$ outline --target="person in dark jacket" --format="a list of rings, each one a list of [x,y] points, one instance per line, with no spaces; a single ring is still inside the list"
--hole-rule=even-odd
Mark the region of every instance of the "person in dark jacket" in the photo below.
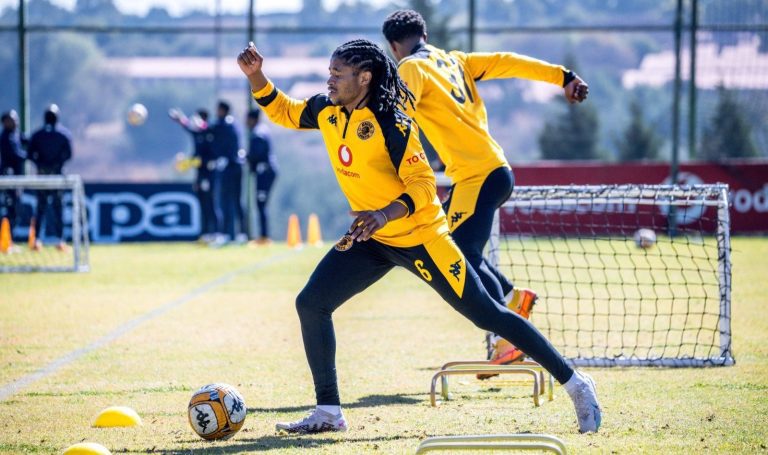
[[[244,214],[241,202],[242,182],[242,158],[240,154],[240,134],[232,116],[230,112],[230,105],[224,101],[219,101],[217,108],[217,118],[209,128],[214,138],[211,146],[218,163],[218,178],[214,179],[218,183],[214,189],[214,203],[219,207],[224,221],[219,227],[220,234],[211,246],[220,246],[230,241],[240,240],[246,231]]]
[[[44,126],[34,133],[30,138],[28,150],[29,158],[36,166],[38,175],[62,175],[64,165],[72,156],[71,140],[69,131],[58,124],[59,108],[54,104],[47,108],[44,114]],[[64,251],[67,247],[63,237],[63,213],[62,198],[63,194],[61,190],[39,190],[37,194],[37,204],[34,225],[37,236],[35,250],[42,250],[42,233],[41,229],[48,205],[52,205],[54,212],[54,224],[52,228],[52,235],[58,239],[57,248]]]
[[[253,242],[259,245],[271,244],[269,233],[269,221],[267,209],[267,204],[271,190],[277,175],[277,164],[269,136],[265,130],[259,123],[261,110],[253,109],[247,115],[246,122],[249,132],[249,146],[247,158],[251,172],[256,176],[256,200],[259,222],[259,238]]]
[[[27,157],[25,150],[26,140],[23,135],[17,130],[18,120],[18,116],[15,110],[11,110],[2,114],[2,122],[3,128],[0,134],[0,176],[17,176],[24,175],[24,164]],[[8,218],[12,231],[15,226],[17,221],[18,212],[22,191],[19,189],[12,189],[0,193],[0,216]]]
[[[221,213],[215,210],[213,192],[216,161],[212,148],[213,136],[210,130],[208,122],[209,113],[207,109],[197,109],[196,115],[189,118],[177,109],[172,109],[168,115],[191,135],[194,145],[193,158],[199,163],[193,187],[195,193],[198,199],[200,207],[201,240],[210,241],[220,225]]]

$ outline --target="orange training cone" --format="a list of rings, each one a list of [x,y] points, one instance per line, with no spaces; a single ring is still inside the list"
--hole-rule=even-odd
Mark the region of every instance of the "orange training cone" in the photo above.
[[[30,221],[29,233],[28,238],[28,248],[30,249],[34,249],[36,242],[36,238],[35,219],[33,216]]]
[[[286,240],[287,246],[294,248],[298,248],[302,247],[302,242],[298,216],[296,214],[292,214],[289,216],[288,225],[287,236]]]
[[[4,217],[0,225],[0,252],[4,253],[8,252],[12,243],[10,224],[8,218]]]
[[[311,246],[321,247],[323,244],[320,226],[318,216],[313,213],[309,215],[308,223],[307,242]]]

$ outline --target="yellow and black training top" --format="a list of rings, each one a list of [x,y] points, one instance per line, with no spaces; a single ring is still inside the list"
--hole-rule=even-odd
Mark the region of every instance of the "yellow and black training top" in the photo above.
[[[408,116],[399,111],[380,113],[365,107],[349,112],[342,106],[334,105],[327,95],[319,94],[303,101],[291,98],[275,88],[271,80],[262,90],[251,94],[272,121],[285,127],[296,129],[319,129],[323,137],[336,178],[352,209],[356,211],[381,209],[397,199],[408,208],[408,216],[389,222],[373,235],[374,239],[390,246],[409,247],[424,243],[448,230],[436,191],[434,174],[428,163],[419,139],[417,129]]]
[[[458,51],[447,52],[429,45],[418,45],[411,54],[400,62],[398,72],[415,96],[415,113],[409,105],[406,112],[415,119],[435,148],[446,167],[446,173],[454,184],[478,176],[484,177],[496,168],[508,165],[502,149],[489,133],[486,108],[477,91],[476,81],[500,78],[521,78],[548,82],[562,86],[566,72],[564,67],[510,52],[490,53],[465,53]]]

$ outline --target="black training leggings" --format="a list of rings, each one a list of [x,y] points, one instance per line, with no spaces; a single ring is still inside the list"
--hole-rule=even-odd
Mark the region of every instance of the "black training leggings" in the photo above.
[[[511,170],[505,166],[496,169],[487,176],[480,189],[473,214],[461,223],[452,233],[453,238],[472,266],[477,272],[487,291],[498,301],[504,303],[504,298],[513,288],[513,283],[507,278],[493,265],[483,257],[483,250],[490,237],[495,211],[507,201],[514,187],[514,176]],[[443,204],[447,214],[450,212],[451,197]]]
[[[372,239],[365,242],[356,242],[346,251],[331,249],[320,262],[296,300],[305,350],[314,381],[317,405],[340,405],[335,365],[336,343],[332,316],[332,312],[353,296],[361,292],[380,279],[396,265],[406,268],[425,281],[456,310],[482,329],[499,334],[519,347],[551,373],[561,384],[569,380],[574,371],[549,342],[531,323],[495,301],[487,292],[473,269],[467,266],[462,254],[448,234],[443,234],[422,245],[405,248],[388,246]]]

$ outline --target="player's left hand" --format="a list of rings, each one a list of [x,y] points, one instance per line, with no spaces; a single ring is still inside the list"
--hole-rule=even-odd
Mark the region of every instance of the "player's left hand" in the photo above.
[[[374,211],[350,211],[350,214],[355,218],[349,229],[349,235],[353,240],[364,241],[370,239],[373,234],[384,226],[388,222],[381,211],[376,210]]]
[[[571,104],[584,101],[587,97],[589,92],[589,88],[587,83],[583,81],[580,77],[576,76],[577,77],[564,87],[564,93],[567,101]]]

